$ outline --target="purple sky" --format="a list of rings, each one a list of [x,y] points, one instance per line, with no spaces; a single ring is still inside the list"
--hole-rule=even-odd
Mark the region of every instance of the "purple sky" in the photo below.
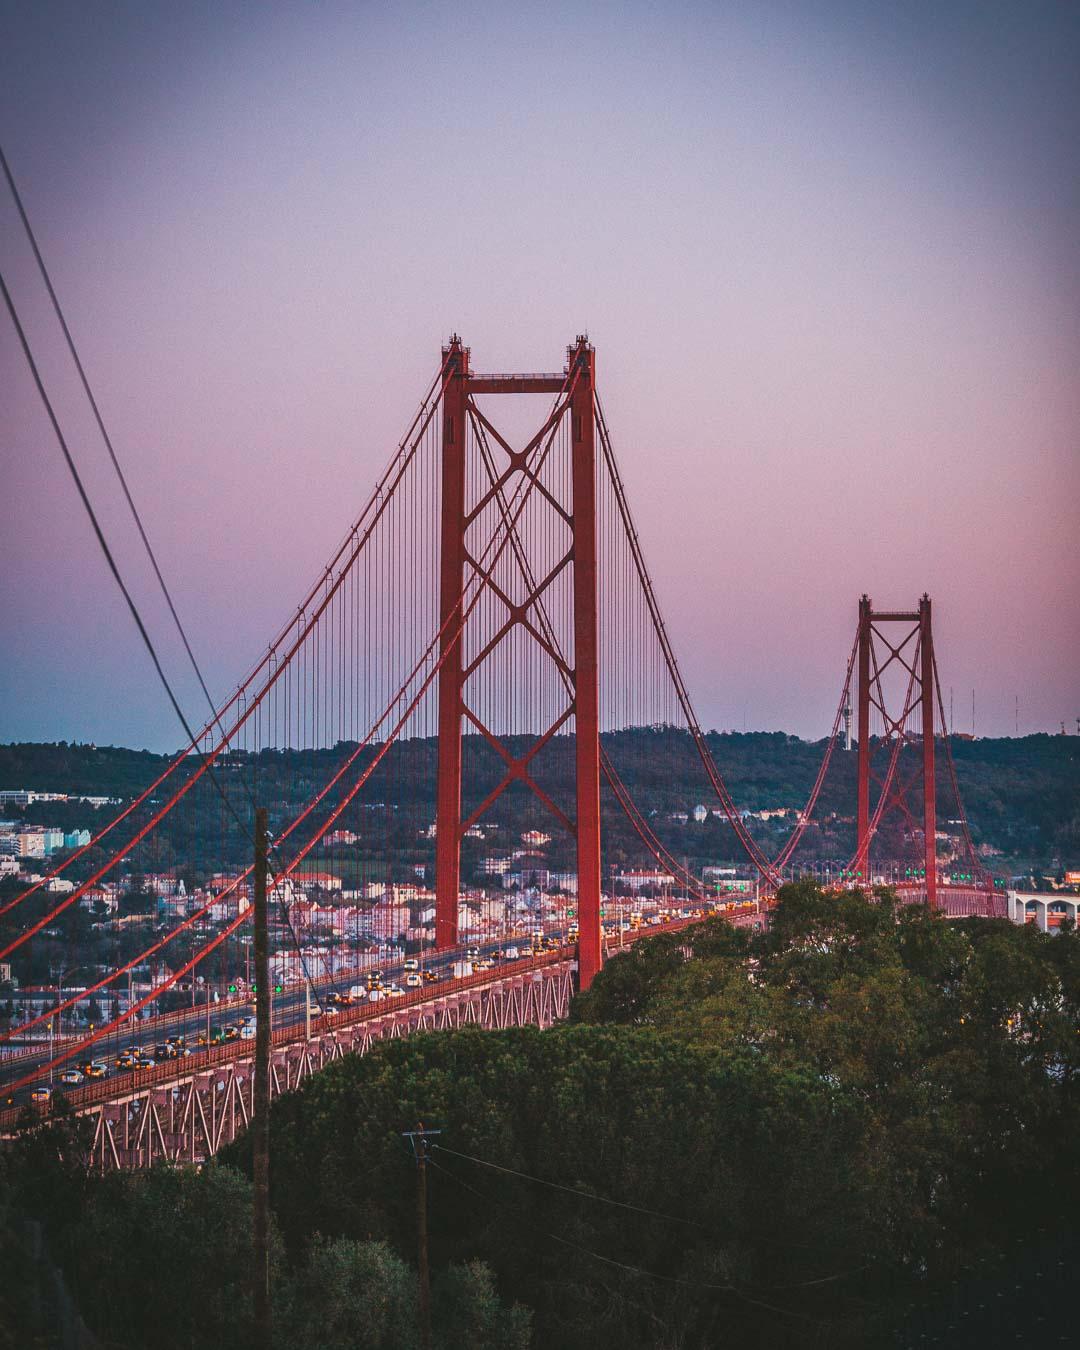
[[[566,343],[586,327],[597,348],[601,392],[668,623],[705,725],[827,734],[864,589],[881,605],[909,605],[931,592],[943,685],[956,688],[958,728],[967,729],[974,686],[979,733],[1012,734],[1018,694],[1021,731],[1052,730],[1080,715],[1078,570],[1080,301],[1080,8],[1057,3],[580,4],[30,4],[0,7],[0,133],[136,498],[213,690],[227,693],[325,562],[407,423],[451,329],[462,332],[480,369],[560,369]],[[0,574],[3,598],[0,740],[63,738],[173,748],[180,733],[97,550],[5,319],[0,324]],[[193,719],[204,710],[123,514],[7,198],[0,199],[0,258],[96,501]]]

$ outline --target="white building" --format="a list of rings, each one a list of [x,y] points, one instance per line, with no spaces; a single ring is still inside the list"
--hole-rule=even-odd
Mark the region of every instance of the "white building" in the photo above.
[[[648,888],[662,889],[673,885],[675,879],[672,874],[658,870],[627,870],[615,874],[614,879],[616,884],[621,884],[629,890],[635,892]]]
[[[1077,924],[1080,905],[1080,896],[1061,893],[1032,893],[1009,890],[1007,894],[1008,916],[1016,924],[1033,924],[1043,932],[1054,932],[1060,928],[1063,920],[1068,919]]]
[[[504,876],[511,870],[512,860],[508,858],[487,857],[482,859],[479,864],[479,871],[484,875]]]

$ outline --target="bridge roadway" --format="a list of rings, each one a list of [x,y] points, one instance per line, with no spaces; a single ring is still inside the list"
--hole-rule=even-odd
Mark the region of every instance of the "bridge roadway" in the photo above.
[[[365,1053],[379,1040],[424,1031],[473,1025],[491,1029],[526,1024],[546,1027],[566,1016],[576,987],[576,947],[567,943],[542,955],[504,962],[490,969],[409,991],[391,1000],[349,1007],[312,1018],[309,1037],[304,1021],[275,1028],[272,1039],[270,1097],[291,1090],[326,1064],[348,1053]],[[253,1102],[253,1042],[231,1041],[141,1071],[124,1073],[67,1090],[64,1097],[76,1113],[93,1119],[93,1165],[100,1170],[148,1166],[158,1161],[203,1162],[248,1126]],[[663,931],[678,931],[700,920],[697,914],[623,934],[625,945]],[[0,1136],[11,1134],[24,1108],[14,1106],[0,1112]],[[761,921],[756,909],[731,916],[741,925]],[[617,938],[608,941],[610,952],[619,950]]]
[[[329,1061],[349,1052],[364,1053],[379,1038],[465,1025],[497,1027],[530,1023],[545,1026],[565,1016],[575,989],[576,948],[567,941],[542,955],[503,962],[488,970],[426,986],[374,1004],[365,1003],[312,1017],[308,1034],[304,991],[291,991],[276,1004],[270,1094],[287,1091]],[[253,1042],[237,1040],[199,1048],[183,1058],[65,1090],[65,1099],[77,1113],[95,1118],[94,1159],[99,1167],[143,1166],[160,1159],[203,1161],[246,1126],[251,1111]],[[1004,914],[1004,898],[953,887],[942,896],[945,918]],[[689,917],[654,923],[605,940],[608,955],[648,935],[680,930],[700,920],[700,910]],[[768,910],[755,904],[727,908],[725,917],[740,926],[768,924]],[[151,1044],[165,1034],[160,1017],[133,1030],[133,1044]],[[205,1010],[168,1015],[173,1035],[184,1029],[188,1018],[199,1031],[205,1024]],[[11,1134],[23,1108],[16,1104],[0,1112],[0,1137]],[[427,958],[429,967],[461,960],[461,950]],[[362,977],[363,972],[340,972],[327,984],[340,986]],[[902,904],[924,901],[926,895],[911,887],[900,896]],[[491,942],[479,946],[489,952],[499,944]],[[239,1008],[250,1000],[236,1000],[230,1007]],[[231,1010],[219,1003],[216,1016]]]
[[[120,1050],[140,1050],[154,1057],[155,1047],[170,1038],[184,1037],[191,1051],[210,1042],[212,1030],[238,1021],[254,1007],[250,993],[243,993],[212,1003],[206,1001],[134,1022],[69,1062],[68,1068],[95,1058],[108,1065],[111,1078]],[[10,1050],[0,1060],[0,1092],[9,1107],[29,1102],[32,1086],[56,1089],[59,1070],[47,1080],[43,1066],[86,1033],[52,1038],[45,1033],[22,1048]],[[373,960],[311,979],[314,996],[324,1005],[331,994],[363,982],[372,968],[380,969],[387,983],[403,982],[406,975],[401,958],[391,962]],[[482,956],[491,956],[515,945],[527,946],[531,938],[524,933],[469,943],[442,953],[427,951],[421,955],[424,967],[440,976],[440,988],[447,988],[446,979],[455,963],[464,959],[469,948],[478,948]],[[272,1028],[307,1026],[307,992],[302,982],[294,982],[271,999]],[[731,918],[757,912],[753,903],[716,901],[707,907]],[[648,918],[671,906],[672,901],[636,900],[633,905]],[[549,920],[544,926],[544,939],[567,940],[567,923]],[[3,1082],[17,1082],[42,1069],[42,1081],[15,1091],[2,1092]],[[605,931],[605,941],[617,946],[618,938],[612,923]],[[78,1088],[59,1087],[73,1101]],[[400,995],[393,1000],[394,1006],[400,1006]]]

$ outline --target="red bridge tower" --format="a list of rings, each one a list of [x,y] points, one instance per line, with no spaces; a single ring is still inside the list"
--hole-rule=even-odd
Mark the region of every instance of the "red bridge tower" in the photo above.
[[[921,776],[922,820],[926,898],[931,908],[937,905],[935,718],[935,676],[930,597],[924,593],[916,612],[873,611],[871,599],[864,594],[859,603],[858,654],[858,678],[857,847],[855,867],[865,880],[869,878],[869,850],[873,832],[886,811],[895,806],[901,810],[913,832],[921,827],[907,797]],[[907,693],[898,713],[890,712],[882,677],[896,663],[907,673]],[[894,747],[873,814],[870,806],[873,753],[890,746]],[[905,745],[921,749],[921,771],[905,783],[899,763],[899,750]],[[882,725],[878,747],[871,744],[871,708],[879,712]],[[921,737],[914,734],[911,725],[916,707],[921,710]]]
[[[436,947],[442,951],[457,944],[461,840],[465,831],[512,782],[529,788],[576,838],[577,857],[580,988],[587,989],[601,964],[599,740],[595,416],[595,353],[583,336],[569,350],[565,374],[475,374],[470,369],[469,351],[455,335],[443,352],[440,649],[436,842]],[[469,571],[492,578],[484,552],[467,539],[469,528],[507,487],[523,482],[527,490],[537,488],[570,529],[570,542],[564,556],[516,603],[504,595],[507,617],[499,630],[466,665],[468,621],[464,594]],[[465,701],[468,678],[487,661],[502,638],[515,626],[524,626],[565,678],[573,693],[568,707],[525,753],[517,757]],[[551,414],[523,450],[513,450],[477,406],[478,394],[548,394],[556,400]],[[575,729],[576,813],[571,820],[534,779],[529,767],[534,756],[572,717]],[[499,755],[504,767],[503,780],[468,819],[462,820],[462,719],[466,719]],[[546,635],[537,614],[545,591],[566,568],[572,568],[573,638],[572,666]],[[470,429],[478,427],[506,454],[505,466],[489,490],[472,503],[466,498]],[[535,467],[537,453],[569,419],[570,501],[558,500],[553,484],[541,484]]]

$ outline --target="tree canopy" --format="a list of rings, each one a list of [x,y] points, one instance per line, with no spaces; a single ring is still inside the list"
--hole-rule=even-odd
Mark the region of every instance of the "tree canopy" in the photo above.
[[[970,1293],[974,1326],[991,1287],[997,1323],[1024,1328],[1036,1295],[1003,1274],[1075,1239],[1078,1185],[1069,1154],[1080,1120],[1080,938],[1069,926],[1053,937],[1001,921],[947,922],[918,907],[897,907],[889,894],[832,893],[805,882],[784,888],[769,930],[752,934],[716,919],[642,942],[609,960],[588,993],[575,999],[570,1022],[551,1029],[463,1030],[383,1042],[367,1056],[341,1059],[275,1103],[270,1117],[278,1330],[283,1344],[411,1350],[415,1342],[415,1164],[405,1132],[418,1120],[436,1131],[428,1174],[435,1317],[441,1347],[750,1347],[895,1345],[895,1335],[929,1327],[957,1344]],[[66,1212],[60,1183],[19,1184],[17,1204],[37,1194],[87,1317],[118,1344],[189,1345],[182,1298],[213,1278],[224,1292],[193,1314],[243,1345],[250,1152],[243,1137],[200,1175],[179,1172],[78,1182]],[[178,1268],[177,1301],[146,1310],[137,1293]],[[130,1269],[115,1274],[103,1253],[131,1250]],[[1057,1287],[1044,1282],[1037,1297],[1042,1318]],[[26,1167],[43,1171],[44,1142]]]

